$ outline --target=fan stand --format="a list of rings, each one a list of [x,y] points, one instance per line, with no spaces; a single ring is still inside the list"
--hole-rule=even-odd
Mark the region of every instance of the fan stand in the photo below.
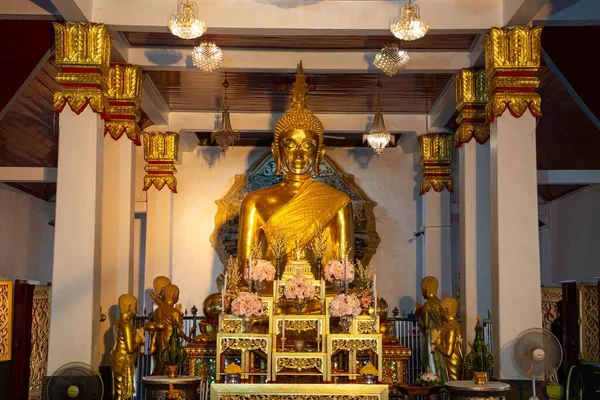
[[[539,400],[537,396],[536,395],[536,380],[534,379],[532,379],[532,391],[533,395],[531,396],[529,400]]]

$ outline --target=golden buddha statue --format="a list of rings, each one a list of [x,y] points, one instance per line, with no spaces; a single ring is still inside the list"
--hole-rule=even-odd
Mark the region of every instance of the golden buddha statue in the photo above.
[[[323,261],[325,262],[334,255],[339,256],[345,255],[353,243],[353,218],[351,200],[346,194],[326,184],[315,181],[311,175],[319,176],[319,165],[325,153],[324,142],[324,132],[322,123],[307,107],[307,94],[308,90],[301,62],[292,89],[291,102],[289,108],[277,122],[274,131],[274,141],[272,145],[272,152],[276,165],[276,175],[283,171],[283,182],[249,193],[244,199],[241,207],[239,219],[238,257],[243,267],[250,257],[253,245],[261,244],[266,251],[265,259],[274,261],[273,253],[270,245],[273,238],[284,237],[286,245],[285,254],[289,255],[294,249],[305,249],[321,230],[328,240],[328,253]]]
[[[153,287],[154,291],[148,291],[149,296],[153,299],[157,306],[160,306],[164,304],[165,300],[164,288],[171,283],[170,278],[163,276],[157,276],[153,281]],[[156,331],[151,334],[151,340],[150,345],[149,354],[154,354],[156,346]]]
[[[458,308],[458,302],[456,298],[452,297],[444,297],[440,302],[442,313],[442,320],[444,324],[439,336],[433,342],[434,347],[433,351],[441,354],[444,358],[444,373],[440,377],[444,382],[451,381],[462,380],[463,376],[463,362],[462,337],[460,325],[456,319]]]
[[[438,282],[436,278],[432,276],[426,276],[421,282],[422,295],[426,300],[418,313],[419,324],[423,337],[423,347],[425,354],[428,358],[427,364],[431,372],[441,378],[441,373],[443,370],[443,358],[441,354],[437,352],[433,352],[432,343],[438,338],[442,325],[440,300],[437,296]]]
[[[140,347],[144,342],[144,333],[142,328],[135,330],[131,321],[137,312],[137,300],[135,296],[128,294],[122,294],[118,300],[118,306],[121,314],[119,318],[115,323],[113,327],[115,339],[115,343],[110,355],[110,363],[113,380],[113,399],[118,400],[128,400],[133,398],[134,392],[134,378],[138,352]]]
[[[164,303],[157,308],[152,314],[151,318],[145,325],[144,329],[155,336],[154,343],[154,348],[150,350],[149,354],[155,356],[155,368],[152,375],[164,375],[164,366],[157,357],[167,344],[170,336],[175,325],[179,327],[179,336],[189,342],[193,341],[183,333],[183,315],[180,308],[176,304],[179,299],[179,289],[176,285],[170,284],[164,288]]]

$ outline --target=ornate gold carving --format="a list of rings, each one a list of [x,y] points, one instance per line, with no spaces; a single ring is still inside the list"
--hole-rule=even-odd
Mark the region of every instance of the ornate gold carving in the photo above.
[[[342,339],[340,338],[335,338],[331,340],[332,353],[335,353],[337,351],[363,351],[368,350],[372,351],[377,352],[378,346],[378,340],[373,338],[373,339],[347,338]]]
[[[154,185],[156,189],[161,190],[166,184],[171,191],[177,194],[177,182],[175,176],[176,169],[174,165],[177,160],[178,142],[178,134],[173,132],[151,132],[142,134],[143,138],[144,156],[147,163],[145,170],[147,174],[144,178],[144,186],[143,190],[147,190]]]
[[[222,333],[241,333],[242,331],[242,324],[240,319],[223,319],[220,331]]]
[[[67,103],[75,113],[80,114],[85,108],[89,104],[93,111],[100,114],[104,114],[107,107],[105,95],[107,88],[107,80],[110,57],[111,39],[107,29],[103,24],[63,23],[54,23],[55,41],[55,51],[56,63],[60,70],[55,79],[57,83],[61,84],[61,88],[55,91],[52,109],[61,113]]]
[[[600,350],[599,305],[599,290],[597,284],[579,284],[579,305],[580,337],[580,353],[579,357],[581,361],[590,362],[600,362]]]
[[[221,338],[221,352],[228,350],[239,350],[243,351],[256,350],[260,350],[268,354],[268,340],[264,338],[238,337],[240,338]]]
[[[12,281],[0,281],[0,361],[7,361],[11,359],[12,333]]]
[[[285,324],[286,331],[295,331],[299,332],[313,330],[317,330],[317,324],[316,320],[306,320],[286,319]],[[282,320],[278,320],[278,324],[277,331],[278,335],[281,331],[282,327]]]
[[[486,121],[485,107],[487,102],[487,94],[486,96],[487,84],[485,70],[461,69],[455,77],[456,87],[456,98],[458,115],[455,122],[459,125],[455,135],[455,147],[459,147],[468,142],[473,138],[480,144],[485,143],[489,138],[490,133],[489,126]]]
[[[543,27],[518,27],[492,28],[485,40],[486,75],[488,81],[486,113],[489,122],[493,122],[495,118],[502,115],[506,109],[516,118],[520,118],[528,108],[534,117],[541,117],[541,97],[533,91],[539,86],[539,79],[534,75],[540,65],[541,32]]]
[[[551,325],[558,315],[557,302],[562,299],[562,287],[541,287],[542,301],[542,319],[543,317],[542,326],[544,329],[551,330]]]
[[[236,395],[230,394],[232,395],[220,395],[219,400],[380,400],[380,397],[376,395],[363,395],[359,394],[353,395],[331,395],[311,394],[301,395],[279,394],[271,394],[267,395],[253,394]]]
[[[356,323],[356,333],[359,334],[374,334],[378,333],[377,325],[375,320],[357,320]]]
[[[110,66],[108,81],[108,88],[107,99],[108,103],[107,116],[105,123],[105,135],[110,134],[113,139],[117,140],[124,134],[137,145],[141,145],[140,136],[140,128],[138,124],[141,117],[141,103],[144,77],[141,68],[135,65],[117,65]]]
[[[276,360],[276,372],[278,373],[286,368],[296,370],[299,372],[303,370],[309,370],[315,368],[320,372],[323,373],[323,360],[321,357],[301,356],[278,356]]]
[[[46,374],[48,352],[49,334],[50,306],[50,300],[51,286],[36,286],[33,295],[31,338],[32,349],[30,358],[29,399],[41,399],[43,378]]]
[[[453,135],[442,133],[432,133],[419,136],[418,138],[420,149],[420,155],[422,167],[422,178],[420,186],[420,194],[424,194],[432,188],[437,192],[441,192],[445,188],[452,193],[453,189],[453,182],[451,165],[453,152]]]

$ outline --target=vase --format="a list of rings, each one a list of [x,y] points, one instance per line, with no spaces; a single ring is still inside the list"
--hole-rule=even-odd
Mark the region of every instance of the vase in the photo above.
[[[352,316],[345,315],[340,317],[340,326],[342,329],[342,333],[346,334],[349,333],[349,329],[352,324]]]
[[[316,279],[318,280],[322,279],[322,258],[317,258],[316,261],[316,270],[317,274]]]
[[[472,372],[473,376],[475,385],[485,385],[487,380],[487,372],[483,371],[474,371]]]
[[[240,321],[240,329],[241,333],[251,333],[253,322],[251,318],[249,317],[243,317]]]
[[[277,280],[281,279],[282,274],[281,273],[281,263],[282,259],[276,259],[276,278]]]
[[[344,281],[340,280],[334,280],[333,283],[336,294],[344,294],[346,291],[346,284]]]
[[[178,376],[177,372],[178,372],[179,365],[165,365],[166,375],[170,378],[172,379],[177,377]]]
[[[240,383],[241,381],[241,375],[239,374],[226,374],[225,377],[225,383],[227,384],[231,384]]]
[[[296,313],[297,315],[301,315],[304,307],[305,305],[305,299],[296,299],[295,303]]]
[[[257,295],[261,297],[261,293],[264,288],[264,281],[254,281],[254,285],[253,285]]]
[[[305,340],[295,340],[294,343],[294,350],[297,352],[304,352],[305,346]]]

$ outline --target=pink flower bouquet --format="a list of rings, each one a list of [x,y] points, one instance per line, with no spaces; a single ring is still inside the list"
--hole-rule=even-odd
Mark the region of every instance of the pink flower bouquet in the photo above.
[[[329,282],[339,281],[343,281],[350,282],[354,280],[354,266],[352,262],[346,258],[347,259],[341,260],[333,259],[328,262],[325,267],[324,271],[324,275],[325,279]]]
[[[438,376],[432,373],[426,372],[418,378],[415,382],[417,385],[430,387],[440,385],[442,384]]]
[[[262,315],[263,307],[262,300],[255,294],[248,292],[240,292],[238,296],[232,301],[231,306],[231,310],[234,315],[242,317],[251,317],[255,316],[257,317]]]
[[[272,281],[275,277],[275,267],[268,260],[260,259],[259,260],[253,261],[250,266],[250,279],[254,281]]]
[[[287,299],[309,300],[313,298],[315,294],[315,289],[311,280],[301,275],[299,275],[289,279],[286,283],[284,293]]]
[[[359,299],[355,295],[351,294],[339,294],[333,298],[330,304],[331,310],[331,315],[334,317],[338,317],[351,316],[355,317],[361,314],[362,310],[361,303]]]

